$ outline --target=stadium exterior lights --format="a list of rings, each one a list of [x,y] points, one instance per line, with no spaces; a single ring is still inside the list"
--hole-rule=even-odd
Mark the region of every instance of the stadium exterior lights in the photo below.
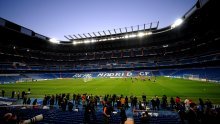
[[[109,39],[102,39],[102,41],[107,41]]]
[[[55,38],[52,38],[48,40],[52,43],[60,44],[59,43],[61,42]]]
[[[76,43],[78,44],[85,43],[83,41],[79,41],[79,42]]]
[[[178,19],[171,25],[171,29],[172,29],[182,24],[183,23],[183,19]]]
[[[125,34],[127,35],[112,37],[104,38],[96,39],[92,39],[78,40],[77,41],[73,40],[72,43],[74,45],[81,44],[85,44],[98,42],[103,41],[108,41],[112,40],[113,42],[113,40],[124,39],[132,38],[141,37],[145,36],[150,35],[153,33],[151,32],[139,32],[140,33]]]
[[[74,45],[76,45],[76,42],[74,41],[71,43]]]
[[[139,32],[138,35],[138,37],[143,37],[145,34],[143,32]]]
[[[151,35],[153,33],[151,32],[146,32],[145,35]]]
[[[134,34],[133,34],[128,36],[130,37],[128,38],[133,38],[138,36]]]
[[[95,39],[96,41],[94,42],[104,41],[114,40],[123,39],[131,38],[140,37],[146,36],[152,34],[152,32],[147,32],[150,31],[152,30],[150,29],[156,30],[158,28],[159,22],[160,21],[156,22],[152,22],[147,24],[134,26],[121,28],[117,29],[110,30],[104,31],[94,32],[81,35],[79,34],[75,35],[71,35],[65,36],[64,37],[71,41],[76,40],[76,41],[78,45],[79,40],[82,40],[84,44],[84,39],[85,40],[90,40],[91,43],[92,42],[91,39]],[[174,26],[178,25],[180,21],[178,20],[174,25]],[[85,42],[86,44],[87,42],[87,41]],[[148,25],[150,26],[147,26]]]
[[[122,39],[119,37],[114,38],[117,40],[118,39]]]
[[[83,43],[82,41],[73,41],[73,45],[75,45]]]
[[[167,44],[162,46],[164,47],[165,48],[166,48],[170,45]]]
[[[117,39],[112,37],[110,40],[115,40]]]
[[[87,44],[91,42],[91,40],[85,40],[83,43]]]
[[[92,38],[90,42],[93,43],[97,41],[93,39]]]

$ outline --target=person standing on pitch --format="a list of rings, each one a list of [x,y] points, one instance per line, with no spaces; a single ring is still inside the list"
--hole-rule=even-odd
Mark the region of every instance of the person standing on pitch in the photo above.
[[[2,93],[2,97],[4,97],[5,92],[3,88]]]

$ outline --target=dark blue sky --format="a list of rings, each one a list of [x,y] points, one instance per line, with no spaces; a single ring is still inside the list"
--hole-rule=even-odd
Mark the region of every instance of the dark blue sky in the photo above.
[[[159,28],[161,28],[170,25],[177,19],[184,15],[196,2],[196,0],[0,0],[0,17],[4,18],[8,20],[30,29],[40,34],[50,37],[54,37],[60,40],[66,40],[63,35],[88,33],[106,30],[111,30],[115,28],[129,27],[141,24],[153,22],[160,21]]]

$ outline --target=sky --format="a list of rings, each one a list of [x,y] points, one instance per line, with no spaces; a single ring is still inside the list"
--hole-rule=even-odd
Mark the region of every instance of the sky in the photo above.
[[[68,35],[88,33],[110,30],[126,27],[136,26],[159,21],[159,29],[170,25],[177,19],[182,17],[196,2],[196,0],[0,0],[0,17],[32,30],[37,33],[41,34],[48,37],[66,41],[67,40],[63,35]]]

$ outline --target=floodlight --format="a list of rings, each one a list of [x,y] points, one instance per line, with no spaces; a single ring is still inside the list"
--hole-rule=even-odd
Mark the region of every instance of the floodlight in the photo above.
[[[52,44],[53,43],[59,44],[60,42],[60,41],[54,38],[52,38],[49,40]]]
[[[182,24],[183,20],[184,19],[178,19],[174,22],[175,23],[171,25],[171,28],[174,28]]]
[[[168,44],[162,46],[165,48],[168,47]]]
[[[145,36],[146,35],[151,35],[153,33],[151,32],[146,32]]]
[[[139,32],[138,35],[138,37],[143,37],[145,34],[143,32]]]
[[[134,34],[133,35],[129,35],[129,38],[133,38],[138,36]]]
[[[86,44],[92,42],[89,40],[84,40],[86,41],[82,42]]]
[[[111,40],[115,40],[117,38],[111,38]]]
[[[91,40],[92,43],[96,42],[96,40],[92,39]]]
[[[103,39],[102,41],[107,41],[107,39]]]
[[[72,44],[75,45],[80,44],[85,42],[79,41],[73,41]]]
[[[75,43],[80,44],[85,43],[82,41],[79,41]]]
[[[78,44],[74,41],[72,42],[74,46],[75,45]]]

